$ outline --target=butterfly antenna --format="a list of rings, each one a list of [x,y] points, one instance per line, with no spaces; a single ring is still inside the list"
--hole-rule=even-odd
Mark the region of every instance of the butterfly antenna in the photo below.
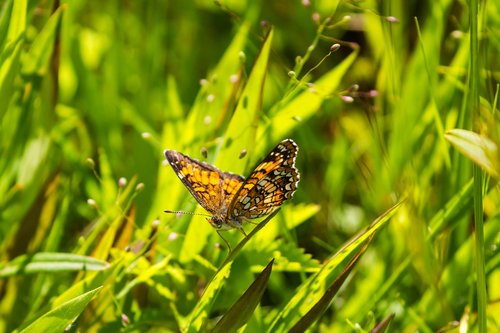
[[[201,213],[189,212],[184,211],[180,211],[164,210],[165,213],[170,213],[178,215],[195,215],[200,216],[211,217],[211,215]]]

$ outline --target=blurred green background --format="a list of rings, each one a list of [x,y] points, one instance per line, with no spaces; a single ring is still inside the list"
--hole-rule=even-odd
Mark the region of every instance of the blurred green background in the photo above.
[[[400,332],[458,331],[459,323],[471,331],[484,331],[484,322],[488,321],[488,332],[500,332],[500,262],[499,127],[498,96],[500,41],[500,2],[481,2],[477,16],[468,10],[478,4],[473,1],[203,1],[41,1],[0,1],[0,330],[93,332],[196,331],[212,329],[273,257],[273,271],[259,305],[241,330],[246,332],[289,331],[325,293],[360,246],[346,243],[359,233],[367,237],[366,227],[401,199],[405,200],[382,225],[344,286],[323,310],[313,309],[317,319],[309,328],[311,332],[349,331],[368,332],[385,318],[392,320],[389,330]],[[164,160],[163,149],[174,149],[244,177],[280,141],[291,137],[300,147],[296,164],[302,176],[295,197],[224,265],[229,250],[203,217],[162,213],[165,209],[203,212]],[[234,249],[243,237],[237,230],[222,233]],[[470,26],[478,27],[478,44],[472,42]],[[234,323],[242,318],[227,316]]]

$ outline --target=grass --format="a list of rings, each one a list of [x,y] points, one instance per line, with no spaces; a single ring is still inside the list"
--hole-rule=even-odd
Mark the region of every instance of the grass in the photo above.
[[[0,3],[0,331],[198,332],[202,331],[291,332],[369,332],[500,331],[500,265],[499,118],[498,107],[500,6],[497,2],[411,1],[355,2],[308,1],[286,3],[261,1],[133,2],[39,1],[9,0]],[[246,175],[279,141],[291,137],[300,147],[296,164],[302,176],[294,198],[257,225],[244,224],[248,238],[236,231],[223,232],[231,251],[202,216],[164,214],[164,209],[203,213],[163,158],[163,149],[174,149],[230,172]]]

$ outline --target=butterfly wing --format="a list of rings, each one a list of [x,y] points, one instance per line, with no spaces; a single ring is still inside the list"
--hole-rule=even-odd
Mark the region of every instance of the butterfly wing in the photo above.
[[[233,197],[243,183],[245,179],[238,175],[223,172],[208,163],[201,162],[181,153],[171,150],[165,150],[164,153],[167,160],[179,178],[192,195],[204,209],[215,215],[222,214],[226,215],[227,209]]]
[[[295,166],[295,161],[298,151],[298,147],[294,141],[290,139],[286,139],[276,146],[258,166],[254,170],[242,185],[240,189],[234,197],[229,207],[228,212],[231,220],[241,217],[248,219],[257,218],[271,213],[276,207],[281,205],[286,200],[291,198],[297,187],[300,176],[298,171]]]
[[[245,179],[242,176],[226,172],[223,172],[222,191],[223,198],[222,203],[224,213],[227,213],[227,210],[235,195],[239,190],[244,183]]]

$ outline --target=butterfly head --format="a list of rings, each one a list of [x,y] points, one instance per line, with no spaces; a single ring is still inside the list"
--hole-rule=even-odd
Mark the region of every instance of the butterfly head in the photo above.
[[[207,219],[207,220],[213,228],[217,229],[218,230],[229,230],[242,225],[239,221],[229,221],[229,222],[223,217],[225,216],[218,215],[214,215]]]
[[[207,218],[207,220],[210,224],[210,225],[216,229],[222,229],[224,225],[224,221],[222,217],[214,215],[209,218]]]

